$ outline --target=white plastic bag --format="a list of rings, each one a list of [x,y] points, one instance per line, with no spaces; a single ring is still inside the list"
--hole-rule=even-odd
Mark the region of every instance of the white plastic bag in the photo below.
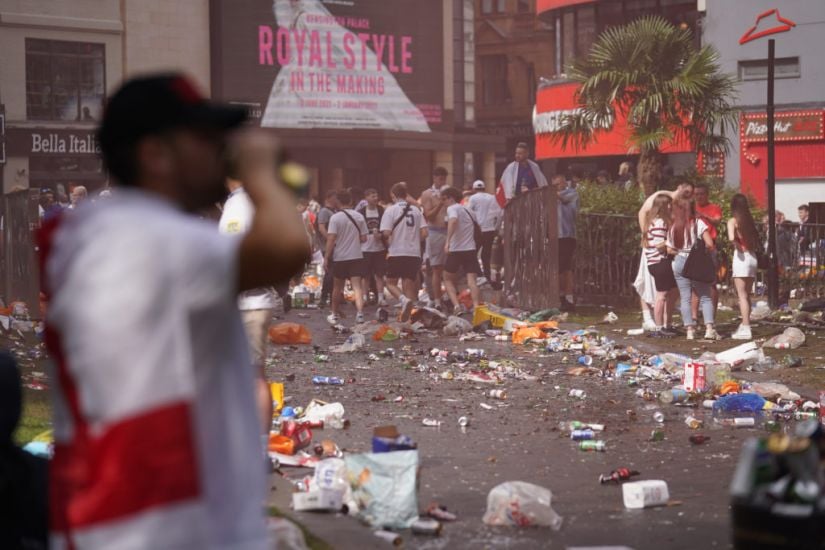
[[[444,326],[443,331],[444,335],[449,336],[459,336],[466,333],[471,332],[473,328],[470,322],[458,316],[450,316],[447,321],[447,324]]]
[[[348,353],[360,350],[365,346],[366,341],[364,335],[359,333],[351,334],[344,343],[339,345],[334,345],[330,347],[330,351],[334,353]]]
[[[483,518],[484,524],[498,526],[516,526],[520,527],[539,526],[548,526],[557,532],[561,527],[563,519],[551,508],[552,492],[544,487],[521,481],[509,481],[501,484],[493,488],[488,495],[486,512]]]
[[[316,400],[312,400],[306,408],[303,416],[300,420],[308,422],[324,422],[324,428],[343,429],[345,411],[343,406],[340,402],[328,403]]]
[[[418,459],[418,450],[346,455],[345,461],[354,498],[359,508],[358,517],[374,528],[404,529],[409,528],[418,518],[417,483]]]

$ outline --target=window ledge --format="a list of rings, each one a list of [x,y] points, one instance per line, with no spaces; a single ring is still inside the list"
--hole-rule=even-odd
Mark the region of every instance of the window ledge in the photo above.
[[[0,25],[73,29],[105,33],[123,33],[123,26],[121,21],[70,17],[4,12],[0,12]]]

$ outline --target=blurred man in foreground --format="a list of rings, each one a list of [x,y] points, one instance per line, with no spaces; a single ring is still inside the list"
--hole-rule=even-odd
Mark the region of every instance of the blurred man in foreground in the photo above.
[[[53,548],[268,548],[262,507],[267,487],[248,347],[237,306],[237,293],[278,284],[301,268],[308,256],[308,243],[291,195],[276,176],[277,145],[269,135],[251,130],[228,134],[246,118],[243,110],[206,102],[185,77],[175,74],[132,79],[111,97],[98,135],[105,163],[121,188],[104,205],[82,204],[79,215],[59,217],[44,226],[41,236],[43,287],[50,299],[45,340],[56,365],[53,388],[55,453],[50,474],[50,516]],[[227,161],[234,167],[255,210],[248,232],[234,238],[219,234],[216,226],[192,214],[224,198]]]

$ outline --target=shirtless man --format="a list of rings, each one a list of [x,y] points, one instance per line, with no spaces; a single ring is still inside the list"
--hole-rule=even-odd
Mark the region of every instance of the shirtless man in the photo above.
[[[433,185],[422,193],[420,201],[428,228],[428,235],[426,241],[426,249],[432,274],[432,292],[430,296],[430,307],[441,308],[443,274],[446,257],[445,246],[447,242],[447,207],[443,202],[440,194],[447,181],[447,170],[442,167],[436,167],[433,173]]]

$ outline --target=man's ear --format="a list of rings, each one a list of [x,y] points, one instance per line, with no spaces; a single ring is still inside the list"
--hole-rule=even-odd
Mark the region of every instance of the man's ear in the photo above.
[[[160,136],[148,136],[141,139],[136,146],[135,152],[137,163],[146,178],[168,177],[174,169],[174,162],[173,153],[168,141]]]

